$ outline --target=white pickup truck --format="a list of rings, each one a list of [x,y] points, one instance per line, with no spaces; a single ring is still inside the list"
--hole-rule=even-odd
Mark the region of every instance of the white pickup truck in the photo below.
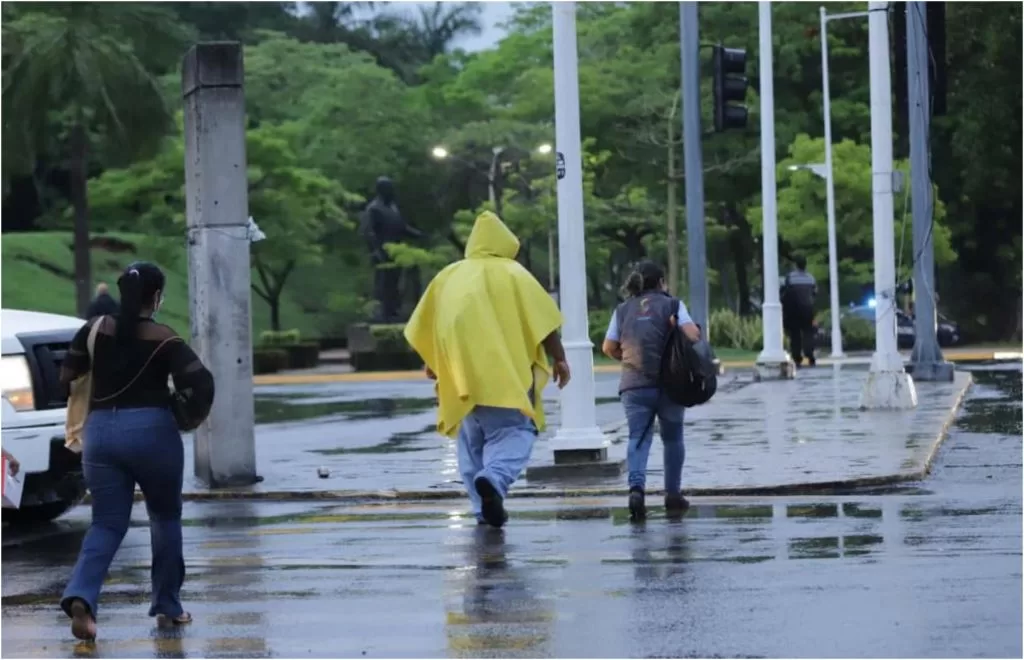
[[[67,390],[59,381],[60,367],[73,337],[85,322],[81,319],[53,314],[16,310],[1,310],[0,315],[0,384],[2,391],[2,446],[20,462],[22,474],[26,474],[20,509],[2,508],[2,521],[14,524],[28,524],[53,520],[80,502],[86,491],[82,471],[81,456],[64,448],[64,439]]]

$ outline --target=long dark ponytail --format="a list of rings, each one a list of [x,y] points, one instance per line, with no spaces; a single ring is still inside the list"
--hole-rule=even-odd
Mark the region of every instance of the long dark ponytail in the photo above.
[[[622,288],[622,293],[627,296],[634,297],[650,291],[659,289],[665,276],[662,268],[650,260],[644,260],[637,264],[628,276]]]
[[[165,276],[156,265],[146,262],[134,262],[127,267],[116,282],[120,293],[120,311],[116,332],[116,343],[121,347],[126,347],[136,340],[137,328],[143,309],[154,305],[156,292],[164,290]]]

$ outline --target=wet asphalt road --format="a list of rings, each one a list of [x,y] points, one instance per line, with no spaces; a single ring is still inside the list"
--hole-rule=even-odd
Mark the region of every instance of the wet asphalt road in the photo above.
[[[183,595],[197,622],[182,630],[160,631],[147,619],[149,536],[141,506],[117,558],[101,604],[98,644],[75,646],[56,603],[74,559],[89,512],[81,510],[54,526],[31,532],[3,531],[2,656],[7,657],[546,657],[668,657],[691,656],[844,657],[1021,657],[1021,373],[1015,370],[981,373],[933,474],[925,483],[899,489],[841,497],[696,500],[688,518],[675,523],[655,514],[644,526],[630,525],[619,500],[511,500],[512,521],[504,533],[484,532],[469,521],[462,503],[347,506],[232,502],[188,504],[185,511],[188,578]]]

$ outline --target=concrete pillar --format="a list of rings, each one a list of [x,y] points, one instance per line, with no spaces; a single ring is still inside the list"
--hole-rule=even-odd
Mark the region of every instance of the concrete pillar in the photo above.
[[[199,43],[187,52],[183,62],[182,91],[184,102],[186,211],[188,235],[190,310],[193,346],[214,377],[217,391],[210,417],[195,433],[195,475],[212,488],[254,484],[257,480],[255,451],[251,324],[250,253],[247,226],[248,215],[242,47],[237,42]]]
[[[763,258],[763,299],[762,312],[763,334],[763,349],[756,360],[756,373],[760,379],[793,379],[796,367],[783,346],[782,308],[779,299],[778,248],[776,203],[777,199],[774,113],[771,2],[758,2],[759,11],[761,140],[763,229],[762,234]]]
[[[583,197],[582,154],[579,115],[578,69],[576,34],[576,2],[556,2],[552,4],[554,58],[558,236],[561,309],[564,317],[563,342],[572,375],[571,383],[561,392],[561,423],[552,441],[556,463],[602,462],[607,458],[608,441],[596,422],[595,386],[593,364],[593,348],[588,331],[587,289]]]
[[[903,360],[897,349],[896,321],[895,234],[894,230],[891,80],[887,13],[888,2],[870,2],[869,7],[869,51],[874,251],[876,310],[876,348],[860,402],[861,409],[909,409],[918,405],[913,381],[905,371]]]

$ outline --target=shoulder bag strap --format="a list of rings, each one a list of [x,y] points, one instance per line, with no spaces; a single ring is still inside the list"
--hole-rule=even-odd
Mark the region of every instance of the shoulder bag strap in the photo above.
[[[183,341],[180,337],[172,336],[162,341],[151,354],[137,373],[129,383],[114,394],[103,398],[94,398],[93,402],[103,402],[111,400],[121,395],[131,387],[145,371],[153,359],[165,345],[173,341]]]
[[[87,339],[87,350],[90,360],[90,372],[92,369],[92,363],[94,359],[95,348],[95,344],[99,328],[107,316],[102,316],[95,320],[95,321],[90,329]]]

